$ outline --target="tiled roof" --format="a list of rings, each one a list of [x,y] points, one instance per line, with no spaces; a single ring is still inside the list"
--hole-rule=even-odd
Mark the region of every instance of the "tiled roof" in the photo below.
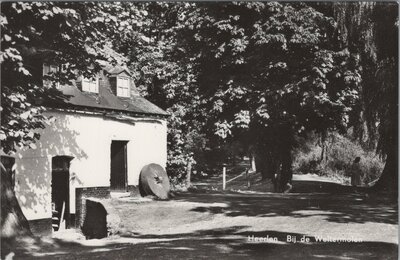
[[[154,104],[139,95],[131,95],[131,97],[119,97],[113,94],[109,88],[100,84],[99,89],[99,93],[91,93],[82,91],[73,85],[66,85],[59,88],[61,92],[57,98],[53,97],[45,101],[44,105],[52,107],[63,108],[85,108],[91,110],[107,110],[119,112],[124,112],[130,114],[168,116],[168,113]]]

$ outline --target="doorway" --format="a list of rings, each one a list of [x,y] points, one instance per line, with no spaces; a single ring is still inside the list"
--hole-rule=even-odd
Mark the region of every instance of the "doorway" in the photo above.
[[[70,224],[70,209],[69,200],[70,196],[69,192],[70,186],[70,176],[69,172],[70,164],[72,157],[66,156],[56,156],[52,158],[52,218],[52,222],[53,230],[56,231],[63,229],[69,228]]]
[[[111,146],[111,168],[110,185],[111,191],[118,191],[125,192],[127,188],[127,145],[128,141],[112,141]]]

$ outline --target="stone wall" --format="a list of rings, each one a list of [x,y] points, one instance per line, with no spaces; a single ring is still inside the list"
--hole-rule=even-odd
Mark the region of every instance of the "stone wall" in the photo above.
[[[103,238],[110,235],[117,234],[121,228],[120,224],[121,224],[120,218],[117,211],[113,208],[111,200],[104,199],[90,198],[85,199],[85,215],[84,220],[82,226],[82,231],[87,239],[99,238]]]
[[[85,219],[86,213],[86,199],[90,197],[91,198],[109,198],[110,196],[110,187],[92,187],[88,188],[76,188],[76,201],[75,206],[76,204],[75,226],[78,228],[81,228]]]

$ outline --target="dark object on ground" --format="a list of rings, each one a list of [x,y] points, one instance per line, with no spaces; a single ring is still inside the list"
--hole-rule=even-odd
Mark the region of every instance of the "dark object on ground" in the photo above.
[[[170,184],[168,176],[164,169],[160,165],[156,164],[151,164],[144,166],[140,174],[140,185],[144,196],[153,195],[161,199],[168,199],[170,191]]]
[[[86,199],[86,210],[85,219],[82,228],[83,233],[87,239],[103,238],[107,236],[107,211],[101,203],[92,200]]]

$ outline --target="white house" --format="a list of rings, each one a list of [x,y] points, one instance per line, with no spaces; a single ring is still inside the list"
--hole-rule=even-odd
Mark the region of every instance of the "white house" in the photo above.
[[[127,192],[138,194],[139,173],[146,164],[155,163],[165,167],[167,158],[167,128],[166,121],[169,114],[140,96],[137,92],[129,70],[123,67],[105,67],[94,81],[82,77],[71,85],[57,86],[62,97],[44,101],[43,105],[47,107],[46,116],[51,117],[50,124],[44,129],[40,129],[41,138],[36,144],[36,149],[27,148],[16,153],[15,160],[15,191],[23,212],[27,218],[34,233],[52,232],[52,224],[57,231],[60,219],[68,227],[79,226],[82,220],[82,197],[107,197],[114,192]],[[54,66],[43,65],[43,74],[59,69]]]

